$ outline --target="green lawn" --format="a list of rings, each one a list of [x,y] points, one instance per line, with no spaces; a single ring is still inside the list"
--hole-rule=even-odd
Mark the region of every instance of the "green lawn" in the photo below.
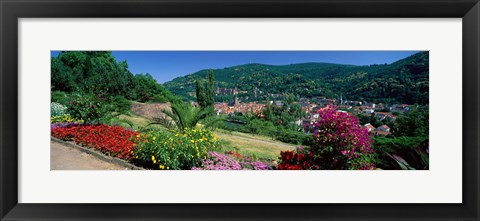
[[[271,138],[259,136],[254,136],[247,134],[236,132],[231,134],[229,133],[225,133],[220,131],[216,131],[215,134],[225,143],[224,148],[228,150],[235,150],[243,154],[249,155],[253,155],[259,158],[265,159],[276,160],[280,155],[280,151],[291,150],[297,146],[290,144],[288,144],[276,141],[272,141]]]

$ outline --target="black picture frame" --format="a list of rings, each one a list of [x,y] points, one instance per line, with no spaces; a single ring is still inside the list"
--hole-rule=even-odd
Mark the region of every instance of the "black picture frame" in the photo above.
[[[1,52],[0,99],[1,108],[0,121],[0,148],[1,157],[0,210],[1,220],[241,220],[479,220],[479,138],[479,63],[480,5],[477,0],[301,0],[157,0],[121,0],[115,1],[103,0],[99,1],[91,0],[0,0],[1,30],[0,48]],[[98,18],[177,17],[212,17],[216,18],[241,17],[277,18],[310,17],[327,17],[416,18],[462,18],[463,70],[462,82],[463,160],[463,203],[459,204],[18,204],[18,197],[18,102],[18,18],[74,18],[76,17]]]

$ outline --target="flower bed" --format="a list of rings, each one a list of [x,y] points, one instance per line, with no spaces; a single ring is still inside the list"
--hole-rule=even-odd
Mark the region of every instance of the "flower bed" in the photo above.
[[[120,126],[96,125],[82,125],[76,124],[64,125],[60,124],[58,125],[52,126],[51,135],[56,138],[66,141],[74,141],[78,144],[88,147],[97,149],[112,156],[127,160],[132,158],[132,153],[135,143],[133,138],[140,133],[129,130],[127,130]]]
[[[188,170],[192,168],[201,166],[202,160],[207,158],[207,153],[212,150],[219,149],[219,144],[216,138],[212,132],[206,130],[187,129],[181,133],[173,133],[157,130],[159,131],[151,131],[137,136],[138,147],[133,150],[135,164],[142,164],[145,168],[160,169]]]
[[[56,138],[66,141],[73,141],[78,144],[87,147],[97,149],[112,156],[127,160],[139,166],[149,169],[172,170],[263,170],[270,169],[270,165],[260,161],[255,161],[236,152],[228,151],[223,154],[217,152],[221,151],[220,144],[214,134],[210,131],[202,129],[187,129],[183,132],[173,133],[159,130],[155,130],[141,133],[126,129],[120,126],[82,124],[75,122],[63,122],[59,123],[51,124],[51,135]]]
[[[194,170],[269,170],[269,165],[263,162],[259,161],[252,162],[249,158],[245,158],[244,157],[242,161],[238,161],[239,158],[238,153],[230,152],[225,153],[227,154],[222,154],[215,152],[209,152],[208,159],[203,160],[203,168],[191,168]]]
[[[76,118],[73,118],[66,114],[62,114],[64,115],[59,115],[53,116],[50,118],[50,122],[53,124],[60,123],[70,123],[74,122],[83,123],[84,121],[80,119]]]

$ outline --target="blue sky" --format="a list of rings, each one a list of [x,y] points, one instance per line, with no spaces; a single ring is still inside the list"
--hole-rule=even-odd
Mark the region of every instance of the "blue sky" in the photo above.
[[[418,52],[419,51],[113,51],[112,54],[118,61],[126,60],[129,66],[129,70],[134,74],[149,73],[160,83],[169,81],[176,77],[187,75],[203,69],[212,69],[221,68],[250,63],[258,63],[274,65],[280,65],[311,62],[322,62],[342,64],[362,65],[379,64],[389,64]],[[59,51],[52,51],[52,56],[57,56]]]

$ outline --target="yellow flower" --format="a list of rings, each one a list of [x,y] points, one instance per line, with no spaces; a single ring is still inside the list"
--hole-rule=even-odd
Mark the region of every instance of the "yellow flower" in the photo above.
[[[152,139],[155,140],[156,140],[156,139],[155,135]]]
[[[167,170],[169,170],[169,167],[167,165]]]
[[[152,155],[151,157],[152,161],[155,161],[155,157]]]
[[[194,140],[191,140],[192,143],[194,143]]]
[[[159,167],[160,169],[164,169],[166,167],[164,165],[160,165]]]
[[[138,156],[134,157],[137,159],[138,159]]]

